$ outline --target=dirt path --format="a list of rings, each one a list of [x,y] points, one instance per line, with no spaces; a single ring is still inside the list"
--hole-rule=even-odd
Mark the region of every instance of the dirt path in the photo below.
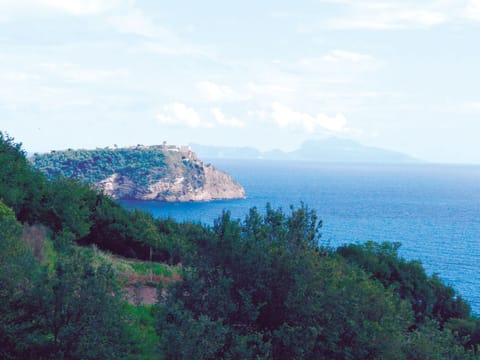
[[[124,276],[127,278],[127,283],[125,286],[129,303],[135,305],[151,305],[158,302],[158,294],[157,292],[158,286],[161,282],[165,286],[172,282],[179,281],[181,277],[177,276],[172,277],[141,275],[133,275],[129,274]]]

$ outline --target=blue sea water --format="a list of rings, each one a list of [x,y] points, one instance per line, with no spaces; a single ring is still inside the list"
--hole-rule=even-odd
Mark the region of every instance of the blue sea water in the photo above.
[[[402,243],[400,254],[408,259],[417,259],[421,261],[429,274],[438,273],[445,282],[452,286],[470,303],[475,314],[480,315],[480,166],[440,165],[373,165],[329,164],[298,162],[282,162],[226,160],[211,160],[216,167],[228,172],[245,187],[247,198],[243,200],[219,201],[195,203],[170,203],[121,201],[126,208],[141,208],[160,218],[171,217],[178,220],[197,221],[210,224],[225,210],[230,210],[234,217],[243,218],[252,206],[262,210],[269,201],[273,207],[281,207],[287,210],[291,204],[299,206],[302,201],[310,207],[316,210],[323,222],[321,242],[331,246],[368,241],[397,241]]]

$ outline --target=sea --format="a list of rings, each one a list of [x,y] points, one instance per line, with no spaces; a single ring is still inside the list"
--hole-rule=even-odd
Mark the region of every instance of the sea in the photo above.
[[[323,245],[334,247],[344,244],[365,242],[371,240],[378,242],[401,242],[400,255],[409,260],[420,260],[428,274],[438,273],[442,280],[453,287],[470,304],[475,315],[480,315],[480,166],[423,164],[405,165],[338,164],[311,162],[286,162],[280,161],[211,159],[211,163],[217,168],[227,172],[246,189],[246,198],[239,200],[226,200],[206,202],[168,203],[148,201],[121,201],[124,206],[131,209],[138,208],[151,212],[155,217],[212,224],[224,210],[229,210],[234,218],[243,219],[250,208],[255,207],[263,213],[268,202],[275,208],[281,207],[288,212],[291,205],[298,207],[302,202],[316,211],[323,223],[320,240]]]

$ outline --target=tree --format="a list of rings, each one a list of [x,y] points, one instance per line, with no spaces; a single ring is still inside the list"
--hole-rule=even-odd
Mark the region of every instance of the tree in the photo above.
[[[60,178],[49,182],[49,187],[47,195],[46,208],[45,214],[42,220],[46,224],[56,233],[67,232],[71,232],[76,240],[89,234],[92,223],[91,219],[92,214],[95,210],[96,198],[96,193],[86,185],[82,184],[75,180],[64,178]]]
[[[429,319],[437,321],[441,325],[453,318],[460,318],[467,319],[470,315],[470,307],[451,287],[444,284],[435,274],[429,277],[419,261],[408,261],[398,256],[399,243],[380,243],[368,242],[364,244],[351,244],[339,247],[336,252],[351,263],[358,266],[384,285],[384,287],[392,289],[403,299],[410,303],[415,314],[416,326]]]
[[[63,253],[57,253],[57,259],[53,273],[48,266],[37,263],[30,248],[22,240],[22,226],[15,218],[13,212],[0,201],[0,304],[0,358],[9,359],[23,358],[114,359],[125,356],[133,347],[129,340],[129,333],[123,298],[118,285],[116,276],[108,265],[100,265],[95,267],[91,265],[92,251],[87,249],[78,249],[71,246],[66,246]]]
[[[437,322],[431,321],[427,321],[417,329],[409,334],[404,346],[404,350],[408,359],[414,360],[437,359],[466,360],[479,358],[471,351],[466,351],[458,340],[450,330],[441,331]]]
[[[0,358],[5,359],[28,357],[39,342],[39,324],[33,320],[38,312],[35,304],[30,302],[35,285],[31,282],[37,271],[37,265],[30,251],[20,240],[22,232],[22,226],[15,218],[13,211],[0,200],[0,320]]]
[[[44,204],[44,194],[46,183],[43,175],[31,168],[28,163],[25,157],[25,153],[21,148],[21,143],[15,143],[13,138],[0,132],[0,162],[1,166],[0,177],[0,199],[13,210],[17,218],[22,222],[26,221],[32,223],[38,220]]]
[[[315,213],[302,205],[299,209],[292,208],[289,214],[267,207],[266,214],[262,216],[253,208],[244,221],[232,220],[228,211],[215,221],[211,238],[198,243],[198,255],[184,274],[183,281],[173,284],[166,296],[165,303],[158,306],[157,325],[163,348],[171,358],[185,358],[186,354],[180,344],[185,343],[192,348],[205,342],[213,345],[211,357],[230,358],[240,354],[239,358],[369,358],[401,356],[402,340],[412,320],[408,306],[378,282],[370,279],[364,272],[340,258],[322,253],[318,245],[319,223]]]
[[[54,273],[46,279],[45,290],[42,295],[45,302],[44,307],[49,310],[44,322],[46,331],[52,335],[45,356],[57,358],[80,359],[116,359],[125,356],[132,345],[129,341],[128,327],[124,303],[114,273],[108,265],[101,265],[96,268],[91,265],[92,250],[78,250],[72,249],[67,253],[62,255],[56,264]]]

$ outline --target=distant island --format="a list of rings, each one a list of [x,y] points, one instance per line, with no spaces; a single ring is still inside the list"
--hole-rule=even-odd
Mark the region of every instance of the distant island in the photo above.
[[[278,149],[269,151],[263,151],[250,147],[220,147],[195,144],[189,144],[201,158],[212,159],[218,158],[233,159],[254,159],[277,160],[308,161],[327,162],[350,163],[417,163],[421,162],[420,160],[402,153],[379,148],[365,146],[352,140],[332,137],[320,140],[310,140],[303,143],[299,149],[290,152]]]
[[[243,187],[233,180],[231,176],[217,169],[211,165],[204,164],[188,146],[179,147],[172,145],[167,145],[164,141],[163,145],[147,146],[139,145],[126,148],[106,148],[91,150],[80,149],[76,150],[53,151],[43,154],[35,154],[30,158],[30,162],[50,178],[61,177],[76,178],[91,185],[116,199],[150,200],[174,202],[203,201],[245,198],[245,192]]]

